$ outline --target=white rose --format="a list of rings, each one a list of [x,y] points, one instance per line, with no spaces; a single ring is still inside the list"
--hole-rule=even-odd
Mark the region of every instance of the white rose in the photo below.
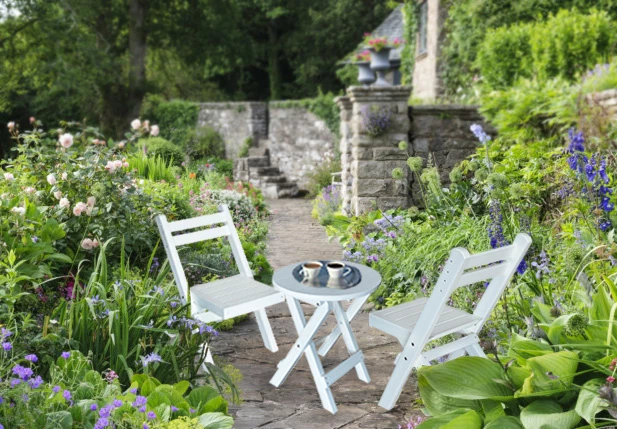
[[[59,206],[62,208],[69,207],[70,205],[70,203],[68,199],[66,198],[61,198],[59,202]]]
[[[31,194],[36,192],[36,189],[32,187],[27,187],[23,190],[28,194]]]
[[[61,199],[63,194],[62,193],[61,191],[55,191],[53,194],[55,198],[59,200]]]
[[[14,178],[13,174],[9,173],[5,173],[4,176],[5,180],[10,181],[14,180]]]
[[[62,180],[67,180],[68,176],[68,175],[65,171],[61,176]]]
[[[157,125],[152,125],[150,132],[150,135],[154,137],[158,136],[159,132],[159,126]]]
[[[10,130],[8,131],[12,131],[15,127],[15,123],[14,121],[10,121],[9,123],[8,121],[7,128]]]
[[[94,196],[91,196],[87,198],[87,205],[91,207],[93,207],[95,204],[96,200]]]
[[[84,249],[88,250],[92,249],[93,245],[93,241],[91,239],[87,238],[81,242],[81,247]]]
[[[69,133],[65,133],[59,137],[59,141],[60,145],[64,148],[68,148],[72,146],[73,144],[73,136]]]
[[[11,210],[11,212],[18,214],[23,216],[25,213],[26,209],[23,207],[13,207]]]
[[[53,186],[54,185],[57,183],[55,176],[53,174],[49,174],[48,176],[47,174],[47,182],[51,185]]]
[[[138,130],[141,126],[141,121],[138,119],[134,119],[131,123],[131,128],[132,126],[133,130]]]

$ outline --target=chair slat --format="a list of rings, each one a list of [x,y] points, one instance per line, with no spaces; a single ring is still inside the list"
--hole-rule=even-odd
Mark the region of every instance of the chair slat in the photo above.
[[[477,267],[491,264],[502,261],[508,260],[512,256],[512,252],[514,249],[514,245],[509,245],[507,246],[472,255],[468,256],[465,260],[463,267],[465,270]]]
[[[194,243],[196,242],[208,240],[230,235],[230,230],[228,226],[220,227],[193,232],[174,236],[173,237],[174,244],[176,247]]]
[[[506,271],[509,264],[505,263],[501,263],[474,270],[463,274],[456,280],[455,287],[460,287],[465,286],[476,283],[489,280],[500,275],[504,275],[505,270]]]
[[[175,232],[194,229],[196,228],[218,224],[225,223],[226,219],[224,213],[217,213],[171,222],[168,223],[167,227],[170,232]]]

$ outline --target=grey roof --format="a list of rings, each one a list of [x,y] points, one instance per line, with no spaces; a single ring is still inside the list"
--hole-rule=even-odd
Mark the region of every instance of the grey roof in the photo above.
[[[386,19],[375,29],[370,33],[375,36],[385,36],[390,41],[396,38],[404,39],[404,20],[402,10],[403,5],[401,4],[394,9]],[[390,61],[398,62],[401,58],[401,53],[404,45],[401,45],[390,52]],[[354,54],[362,52],[368,48],[366,47],[362,41],[353,52]],[[346,64],[354,61],[345,60],[340,62],[340,64]]]

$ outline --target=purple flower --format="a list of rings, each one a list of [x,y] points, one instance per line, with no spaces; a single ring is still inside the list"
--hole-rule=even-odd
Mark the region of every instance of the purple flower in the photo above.
[[[52,390],[54,393],[58,393],[60,390],[61,389],[59,385],[58,387],[57,385],[53,387]]]
[[[151,411],[147,413],[147,418],[151,420],[156,419],[157,416],[156,415],[153,411]]]
[[[2,340],[3,340],[11,336],[12,334],[12,332],[7,329],[3,327],[0,332],[1,332],[0,336]]]
[[[573,128],[569,130],[570,146],[569,144],[568,150],[570,153],[579,152],[584,152],[584,146],[585,140],[581,131],[575,134],[575,130]]]
[[[117,408],[121,407],[123,403],[121,400],[117,399],[116,398],[113,402],[113,406]]]
[[[142,429],[150,429],[150,428],[145,422],[142,427]]]
[[[33,373],[32,369],[24,367],[20,365],[15,365],[12,370],[13,374],[14,374],[20,378],[25,381],[29,379],[33,374]]]
[[[11,379],[11,387],[13,388],[21,383],[23,381],[20,379]]]
[[[609,212],[613,211],[614,207],[614,204],[610,202],[610,198],[608,197],[603,197],[601,201],[600,208],[605,211],[608,212]]]
[[[66,351],[64,352],[62,352],[61,357],[65,359],[68,359],[70,356],[70,352]]]
[[[96,411],[98,409],[98,405],[96,404],[91,404],[90,409],[92,411]]]
[[[602,222],[601,222],[599,226],[602,231],[606,231],[613,226],[610,220],[606,220]]]
[[[470,129],[482,144],[485,144],[492,139],[491,138],[488,134],[486,134],[481,126],[477,124],[470,125]]]
[[[159,362],[163,362],[161,356],[154,352],[153,352],[143,357],[141,357],[142,362],[144,367],[148,366],[149,363]]]
[[[138,407],[145,405],[147,402],[147,398],[144,396],[138,395],[135,400],[132,404],[132,406],[137,408]]]
[[[110,416],[113,409],[113,405],[109,404],[99,410],[99,416],[102,418],[106,418]]]
[[[136,394],[137,392],[137,388],[132,388],[128,390],[130,391],[129,392],[133,394]]]
[[[527,269],[527,264],[525,260],[523,259],[517,268],[517,271],[519,275],[523,275]]]
[[[29,384],[31,388],[36,389],[41,386],[44,382],[41,376],[36,376],[35,378],[28,380],[28,384]]]
[[[192,408],[189,409],[190,413],[194,413],[196,410]]]
[[[67,401],[71,401],[72,397],[71,392],[68,390],[64,390],[63,393],[63,398]]]
[[[34,363],[36,363],[38,361],[38,357],[34,354],[30,354],[25,356],[25,359]]]
[[[178,409],[176,406],[172,405],[171,406],[171,412],[175,412],[179,410]]]
[[[12,348],[12,344],[9,342],[3,342],[2,344],[2,348],[6,351],[10,351]]]
[[[98,420],[94,426],[94,429],[102,429],[108,427],[109,423],[108,418],[102,417],[98,419]]]
[[[146,411],[146,407],[145,405],[141,407],[137,410],[142,413],[144,413]]]

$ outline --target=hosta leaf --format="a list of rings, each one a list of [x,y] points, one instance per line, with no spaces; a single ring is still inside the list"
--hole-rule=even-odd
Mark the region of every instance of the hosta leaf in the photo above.
[[[574,409],[564,412],[561,406],[558,402],[547,400],[538,400],[531,403],[521,411],[520,419],[525,429],[570,429],[576,427],[581,418]]]

